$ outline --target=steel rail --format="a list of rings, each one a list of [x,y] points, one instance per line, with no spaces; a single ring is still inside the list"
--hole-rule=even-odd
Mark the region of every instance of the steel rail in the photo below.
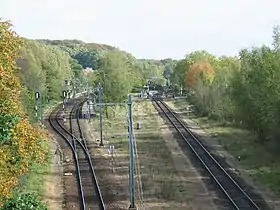
[[[183,122],[174,114],[174,111],[169,108],[162,100],[163,99],[157,98],[158,99],[153,98],[153,99],[157,105],[164,113],[168,119],[172,124],[176,130],[180,133],[181,136],[185,141],[191,149],[192,151],[202,164],[213,179],[235,208],[236,210],[240,210],[243,209],[238,203],[237,199],[232,197],[230,191],[233,189],[226,189],[219,180],[218,176],[214,174],[213,169],[211,169],[205,161],[201,156],[202,156],[194,147],[181,131],[169,115],[169,112],[172,116],[180,125],[193,139],[202,150],[207,154],[208,158],[214,162],[218,168],[222,171],[226,178],[233,183],[233,184],[239,191],[247,201],[246,201],[249,205],[255,209],[260,210],[260,208],[239,185],[228,173],[211,154],[201,143],[197,137],[191,132],[189,128],[187,128]]]
[[[80,104],[80,105],[76,110],[76,118],[79,131],[81,141],[78,141],[78,142],[83,149],[84,153],[85,152],[87,160],[89,164],[91,170],[91,174],[93,179],[93,183],[94,183],[97,196],[98,196],[100,208],[101,209],[105,210],[106,208],[104,200],[102,196],[102,195],[97,178],[92,162],[90,153],[89,152],[82,129],[81,128],[79,116],[79,112],[82,108],[82,107],[85,102],[85,101]]]
[[[49,121],[52,128],[68,143],[71,149],[75,162],[75,166],[77,170],[76,176],[77,174],[78,185],[80,197],[80,201],[81,209],[85,210],[86,209],[85,204],[85,200],[83,192],[83,188],[81,180],[81,176],[79,168],[79,164],[78,159],[75,148],[69,139],[70,138],[65,136],[67,135],[63,134],[63,132],[70,136],[73,138],[73,135],[67,130],[65,128],[60,122],[59,119],[59,110],[55,115],[55,122],[57,123],[58,127],[54,124],[52,117],[54,113],[57,110],[53,110],[49,117]],[[61,128],[63,131],[62,133],[61,129],[60,131]],[[75,106],[72,108],[73,109]],[[60,129],[57,128],[59,127]]]

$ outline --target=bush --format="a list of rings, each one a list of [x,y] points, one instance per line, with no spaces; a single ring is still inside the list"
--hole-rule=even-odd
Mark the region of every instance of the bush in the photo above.
[[[36,195],[32,193],[28,193],[24,194],[19,194],[14,196],[10,198],[5,201],[3,206],[0,209],[1,210],[42,210],[47,210],[47,209],[46,205],[39,200],[38,199]]]

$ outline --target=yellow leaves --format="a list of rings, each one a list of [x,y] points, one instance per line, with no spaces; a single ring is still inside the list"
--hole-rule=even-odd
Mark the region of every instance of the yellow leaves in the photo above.
[[[10,130],[11,136],[8,141],[4,142],[0,146],[0,199],[10,196],[13,188],[17,184],[19,176],[27,172],[30,166],[34,162],[41,162],[45,160],[46,152],[41,146],[40,142],[42,138],[46,136],[41,129],[33,126],[28,122],[27,118],[24,118],[24,114],[21,108],[20,95],[21,86],[19,81],[14,72],[16,68],[15,63],[21,44],[21,40],[15,32],[11,30],[11,23],[0,19],[0,114],[7,115],[11,114],[21,116],[18,121],[14,124]]]
[[[209,62],[204,61],[200,61],[191,65],[187,73],[187,86],[190,88],[194,88],[195,83],[198,77],[199,76],[202,81],[209,84],[212,83],[214,77],[214,73],[215,73],[214,69],[210,64]]]
[[[9,21],[4,21],[0,18],[0,38],[1,36],[0,43],[0,62],[1,66],[7,70],[11,71],[14,69],[15,65],[15,61],[17,57],[18,53],[18,49],[19,50],[22,43],[22,42],[18,35],[11,29],[12,25]]]
[[[10,195],[12,189],[17,183],[18,177],[28,171],[30,164],[37,162],[41,162],[45,161],[46,151],[40,146],[40,142],[44,133],[38,128],[33,126],[29,123],[27,119],[21,118],[17,124],[13,128],[11,139],[7,144],[1,146],[0,149],[0,197],[6,197]]]
[[[0,193],[1,191],[0,198],[1,196],[6,197],[10,196],[12,192],[11,191],[10,189],[16,185],[18,181],[17,177],[12,175],[8,177],[1,173],[1,169],[0,172]]]
[[[1,157],[0,161],[0,165],[4,165],[7,161],[8,154],[6,152],[3,148],[0,148],[0,157]]]
[[[11,188],[14,187],[17,182],[17,180],[14,173],[11,173],[9,167],[7,167],[7,163],[8,163],[10,158],[11,158],[9,154],[9,149],[4,150],[4,149],[1,148],[0,151],[0,197],[5,197],[10,196],[11,192]]]
[[[6,71],[0,66],[0,114],[11,114],[20,113],[19,96],[20,98],[18,91],[20,89],[20,85],[19,82],[12,72]]]

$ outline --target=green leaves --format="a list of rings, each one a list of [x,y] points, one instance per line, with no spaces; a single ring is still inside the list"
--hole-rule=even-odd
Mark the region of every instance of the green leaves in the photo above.
[[[47,210],[47,208],[45,204],[38,200],[35,194],[31,193],[26,193],[28,194],[22,194],[16,195],[11,198],[7,199],[4,204],[0,209],[1,210],[41,210]]]
[[[19,116],[20,115],[12,114],[0,114],[0,145],[9,140],[10,140],[11,135],[12,133],[11,128],[18,122]]]
[[[77,60],[80,65],[82,65],[83,68],[87,68],[88,67],[93,69],[97,69],[98,67],[98,52],[95,50],[83,50],[73,55],[73,58]]]
[[[227,121],[236,122],[242,122],[242,125],[258,134],[262,142],[269,140],[277,140],[280,135],[279,129],[280,119],[280,113],[279,109],[280,105],[280,72],[279,25],[273,31],[274,35],[273,48],[267,46],[263,46],[258,48],[246,49],[242,49],[239,54],[239,58],[235,57],[216,57],[205,51],[196,51],[187,55],[185,59],[178,61],[173,71],[170,75],[170,79],[173,84],[177,85],[186,84],[181,78],[190,71],[190,65],[201,61],[210,63],[214,68],[216,73],[212,84],[205,85],[199,76],[195,81],[194,92],[190,97],[191,103],[195,104],[200,113],[216,119],[223,122]]]
[[[108,52],[104,58],[100,60],[100,68],[98,77],[101,82],[103,86],[104,94],[104,100],[111,101],[117,101],[119,102],[126,98],[127,94],[130,93],[133,87],[133,71],[125,55],[115,49],[114,51]]]
[[[72,59],[66,52],[62,51],[59,47],[55,46],[48,46],[33,40],[24,40],[24,46],[21,50],[21,59],[17,59],[17,64],[21,69],[18,74],[22,83],[26,89],[25,94],[25,98],[29,95],[33,96],[36,91],[41,91],[43,96],[45,96],[43,103],[45,103],[47,97],[52,100],[59,100],[61,92],[63,80],[71,78],[74,75],[80,78],[82,73],[81,66],[76,62],[69,63]],[[28,109],[30,115],[34,115],[33,109],[34,107],[34,98],[30,96],[29,100],[24,100],[25,107],[31,107],[31,109]],[[72,71],[71,67],[76,68]]]
[[[266,46],[259,48],[254,48],[251,50],[245,50],[240,53],[242,63],[240,72],[233,82],[233,98],[235,103],[238,107],[240,112],[247,113],[241,118],[249,128],[256,131],[262,140],[273,139],[278,132],[278,127],[280,120],[279,112],[280,92],[279,79],[280,81],[280,58],[277,50],[271,49]],[[242,94],[240,94],[242,90]]]

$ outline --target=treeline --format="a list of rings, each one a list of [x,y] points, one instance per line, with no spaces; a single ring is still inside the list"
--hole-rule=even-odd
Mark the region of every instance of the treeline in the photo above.
[[[26,107],[29,107],[29,113],[34,112],[32,104],[34,104],[34,92],[41,90],[45,98],[45,102],[53,100],[59,100],[64,80],[72,81],[74,86],[85,85],[88,81],[90,86],[97,86],[100,81],[103,86],[104,98],[105,101],[121,101],[135,88],[139,88],[146,84],[147,80],[152,80],[156,83],[165,84],[165,79],[163,76],[163,71],[164,63],[160,61],[152,60],[137,59],[130,54],[112,46],[92,43],[87,43],[77,40],[29,40],[25,39],[23,48],[21,50],[21,57],[17,62],[21,70],[19,74],[22,83],[26,89],[23,96]],[[91,68],[92,70],[86,76],[84,69]]]
[[[259,141],[264,142],[275,140],[280,136],[279,124],[280,120],[280,88],[279,84],[280,78],[280,43],[279,28],[274,28],[274,38],[273,47],[265,46],[241,50],[238,57],[217,57],[205,51],[196,51],[189,54],[182,60],[171,63],[164,69],[164,77],[170,81],[174,89],[178,90],[180,86],[185,88],[190,102],[195,105],[196,112],[202,116],[206,116],[224,123],[238,125],[255,132],[259,138]]]
[[[18,75],[25,90],[22,93],[22,100],[28,112],[30,117],[34,116],[35,112],[34,108],[35,104],[35,92],[39,91],[42,93],[43,101],[43,106],[44,106],[53,101],[61,100],[62,92],[63,89],[70,89],[76,92],[84,90],[87,82],[87,76],[85,73],[84,69],[88,67],[90,68],[97,69],[98,61],[102,54],[104,54],[110,49],[94,49],[92,48],[88,49],[83,42],[75,40],[72,41],[68,40],[64,41],[40,40],[33,40],[23,39],[23,45],[20,50],[19,58],[17,60],[17,65],[20,69]]]

